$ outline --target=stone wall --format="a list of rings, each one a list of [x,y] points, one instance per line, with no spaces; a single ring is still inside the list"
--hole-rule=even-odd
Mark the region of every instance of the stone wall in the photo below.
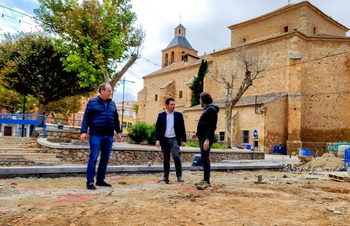
[[[89,147],[87,144],[83,145],[78,141],[80,135],[79,131],[56,129],[49,129],[47,132],[47,139],[41,138],[38,139],[38,144],[41,148],[45,149],[47,153],[55,153],[57,158],[61,159],[62,164],[86,164],[89,153]],[[112,151],[109,164],[112,165],[135,165],[162,164],[163,158],[161,150],[154,146],[144,145],[135,145],[128,144],[124,145],[114,145]],[[223,160],[261,159],[265,158],[265,152],[254,152],[254,157],[252,151],[244,150],[237,151],[229,150],[211,150],[210,158],[212,163],[219,163]],[[181,151],[181,156],[182,162],[190,163],[195,154],[200,154],[199,148],[186,148],[190,150]],[[58,143],[48,142],[49,139],[56,140],[61,140],[64,142]],[[74,141],[66,144],[64,141]],[[79,145],[75,145],[76,142]]]
[[[160,150],[118,150],[114,148],[111,154],[109,165],[143,165],[154,164],[161,165],[163,160],[162,153]],[[48,153],[55,153],[57,158],[60,158],[63,164],[86,164],[88,158],[89,152],[88,148],[67,149],[63,148],[49,148],[45,147]],[[219,163],[223,160],[232,160],[253,159],[253,152],[251,151],[242,152],[232,151],[220,151],[212,150],[210,157],[212,163]],[[195,154],[199,154],[199,152],[183,151],[181,155],[182,162],[192,162],[192,159]],[[264,152],[254,152],[254,159],[264,159]]]
[[[74,130],[58,129],[54,129],[51,128],[47,129],[46,135],[48,139],[64,141],[68,141],[79,140],[80,138],[80,130]],[[42,134],[40,130],[40,137],[42,137]]]
[[[162,165],[163,159],[161,150],[156,147],[145,145],[143,149],[142,145],[130,145],[129,143],[128,147],[118,146],[114,146],[110,158],[109,165],[146,165],[151,164]],[[50,145],[46,145],[41,142],[38,142],[41,147],[45,149],[47,153],[52,153],[56,154],[56,157],[60,159],[62,164],[80,164],[85,165],[87,161],[89,153],[89,145],[74,145],[70,144],[64,145],[58,143]],[[211,150],[210,158],[212,163],[219,163],[225,160],[261,159],[265,158],[265,152],[254,152],[246,150],[235,151],[231,150]],[[195,154],[200,154],[199,149],[195,148],[192,150],[181,151],[181,156],[182,162],[191,163]]]

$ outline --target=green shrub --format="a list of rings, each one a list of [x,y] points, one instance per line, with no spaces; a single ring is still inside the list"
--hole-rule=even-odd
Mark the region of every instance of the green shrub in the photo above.
[[[219,140],[219,135],[218,134],[214,134],[214,136],[213,143],[217,143]]]
[[[218,139],[218,135],[215,134],[213,143],[211,147],[211,149],[226,149],[228,148],[224,145],[219,143],[217,143]],[[187,141],[186,146],[189,147],[198,147],[199,149],[199,140],[190,140],[192,141]]]
[[[136,123],[127,128],[128,134],[127,134],[130,139],[133,143],[139,144],[147,139],[148,134],[147,127],[147,123],[145,122],[137,121]]]
[[[155,123],[148,125],[147,128],[147,140],[148,144],[150,144],[154,145],[155,143]]]
[[[190,140],[192,141],[187,141],[186,146],[189,147],[199,147],[199,141],[197,140]]]
[[[228,148],[224,145],[219,143],[213,143],[211,147],[211,149],[226,149]]]
[[[127,134],[131,141],[132,142],[138,144],[139,144],[146,141],[149,144],[155,144],[154,138],[155,124],[147,124],[146,122],[138,121],[136,123],[132,125],[127,128],[128,133]]]

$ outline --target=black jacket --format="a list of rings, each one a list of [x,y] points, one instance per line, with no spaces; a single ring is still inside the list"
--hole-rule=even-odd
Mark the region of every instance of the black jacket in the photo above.
[[[87,129],[89,128],[89,134],[94,135],[108,135],[113,136],[115,130],[117,133],[121,133],[120,127],[120,123],[118,114],[116,106],[112,99],[104,100],[98,96],[98,97],[90,99],[87,104],[81,128],[81,133],[87,133]]]
[[[178,145],[181,146],[181,142],[185,142],[187,141],[186,137],[186,133],[183,115],[182,113],[174,111],[173,113],[174,115],[174,128]],[[159,140],[161,144],[161,146],[165,139],[164,135],[166,131],[167,114],[164,110],[164,112],[158,114],[158,117],[156,122],[155,135],[155,141]]]
[[[218,116],[219,108],[219,107],[212,104],[209,104],[204,108],[199,120],[197,127],[197,131],[196,134],[198,139],[201,140],[209,139],[211,143],[212,142],[214,138],[214,134],[216,129]]]

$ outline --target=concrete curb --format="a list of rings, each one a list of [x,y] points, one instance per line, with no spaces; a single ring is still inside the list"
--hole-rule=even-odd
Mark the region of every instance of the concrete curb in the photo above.
[[[0,177],[12,176],[14,175],[18,176],[23,175],[52,174],[62,174],[63,177],[65,173],[66,174],[85,173],[86,169],[86,166],[32,166],[28,167],[0,167]],[[212,164],[211,168],[213,172],[214,171],[244,170],[250,170],[271,169],[276,170],[283,169],[283,165],[275,163],[259,163],[251,164]],[[138,165],[136,166],[108,166],[107,171],[109,173],[119,173],[138,172],[142,173],[147,172],[163,172],[163,165],[146,166],[148,165]],[[200,166],[183,165],[183,171],[192,171],[201,170],[204,169]],[[172,165],[171,170],[173,171],[176,169]]]

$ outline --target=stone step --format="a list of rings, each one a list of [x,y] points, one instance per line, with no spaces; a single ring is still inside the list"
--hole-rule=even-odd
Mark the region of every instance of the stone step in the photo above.
[[[56,158],[56,154],[52,153],[0,153],[0,159],[15,158],[24,158],[28,160],[41,159],[52,159]]]
[[[37,140],[33,138],[15,138],[8,138],[0,137],[0,150],[5,148],[6,149],[12,149],[16,148],[21,149],[27,149],[29,150],[33,148],[39,148],[39,145],[37,144]]]
[[[13,144],[7,145],[9,144],[1,144],[0,142],[0,148],[20,148],[24,149],[29,148],[36,148],[40,147],[39,145],[27,144],[22,145],[20,144],[15,145]]]
[[[23,143],[25,142],[0,142],[0,146],[15,146],[22,147],[35,146],[39,145],[35,142],[36,143],[31,142]]]
[[[19,166],[24,166],[33,165],[31,164],[24,158],[9,158],[7,159],[0,159],[0,166],[12,166],[10,165]]]
[[[49,153],[45,153],[45,149],[40,148],[37,142],[37,138],[19,137],[6,137],[2,136],[0,139],[0,165],[4,165],[8,166],[13,165],[52,165],[59,164],[61,160],[55,156],[57,154]]]
[[[56,159],[34,160],[30,160],[23,158],[10,158],[6,159],[0,159],[0,166],[24,166],[43,165],[56,165],[61,163],[60,159]]]
[[[0,140],[0,143],[3,144],[25,144],[38,143],[34,140],[27,141],[15,140]]]
[[[36,144],[23,144],[19,143],[15,144],[9,144],[1,143],[0,141],[0,147],[26,147],[24,148],[29,147],[37,147],[40,145]]]
[[[56,155],[51,153],[0,153],[0,165],[52,165],[60,163],[62,161],[58,158],[56,158]]]
[[[21,140],[23,139],[14,140],[4,139],[0,139],[0,143],[35,143],[38,141],[35,139],[31,139],[29,140],[30,139],[26,140],[28,139]]]
[[[21,157],[28,159],[35,159],[52,158],[56,158],[56,154],[52,153],[0,153],[0,158],[5,158],[18,157],[22,158]]]
[[[37,138],[25,137],[18,137],[4,136],[0,136],[0,141],[9,141],[7,142],[14,141],[21,141],[25,142],[36,141]]]
[[[51,153],[0,153],[0,165],[10,166],[13,165],[56,165],[60,163],[62,161],[58,158],[56,158],[56,155]]]
[[[45,153],[45,149],[39,148],[21,148],[5,147],[0,147],[0,153]]]

